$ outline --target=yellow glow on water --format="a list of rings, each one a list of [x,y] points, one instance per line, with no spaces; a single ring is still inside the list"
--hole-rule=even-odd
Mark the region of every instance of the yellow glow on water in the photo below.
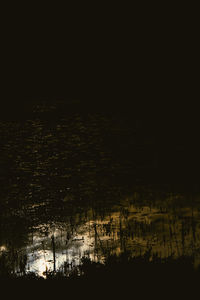
[[[161,212],[159,208],[145,206],[137,207],[131,204],[127,209],[127,214],[123,215],[123,213],[117,210],[108,215],[103,218],[98,217],[95,219],[87,219],[82,224],[77,226],[74,232],[66,242],[66,238],[69,228],[62,228],[62,234],[59,227],[54,226],[49,232],[48,236],[44,236],[39,234],[34,237],[32,248],[29,249],[28,262],[28,270],[35,272],[39,275],[45,277],[45,271],[50,272],[54,270],[53,254],[50,236],[53,234],[55,238],[55,244],[56,270],[62,270],[66,262],[75,266],[79,265],[82,257],[87,256],[93,261],[104,262],[104,249],[108,249],[113,254],[120,255],[123,251],[124,241],[127,250],[134,251],[134,255],[142,255],[151,244],[151,253],[158,253],[163,257],[168,257],[172,252],[178,257],[182,248],[181,231],[181,224],[177,219],[176,227],[172,228],[172,236],[170,236],[170,229],[169,214],[166,212]],[[184,250],[189,249],[192,235],[187,235],[184,239]],[[186,208],[184,214],[189,214]],[[126,231],[129,227],[130,233]],[[127,236],[122,234],[127,232]]]
[[[69,273],[81,263],[81,258],[86,257],[90,258],[92,261],[105,262],[106,253],[120,255],[125,249],[134,255],[133,256],[142,255],[150,248],[152,255],[156,254],[163,258],[170,256],[172,253],[176,258],[185,253],[190,255],[192,251],[191,244],[196,252],[200,250],[199,237],[199,226],[193,228],[192,217],[196,220],[200,219],[199,211],[194,209],[192,213],[189,207],[179,208],[178,213],[183,217],[191,218],[188,226],[184,225],[183,220],[179,218],[174,219],[173,214],[163,208],[145,205],[138,206],[130,202],[130,206],[128,203],[118,210],[117,206],[112,212],[103,216],[99,215],[94,216],[91,210],[87,212],[87,216],[83,215],[79,224],[80,215],[78,213],[74,221],[75,225],[72,230],[70,223],[55,223],[50,226],[49,224],[40,224],[34,234],[30,234],[30,242],[23,250],[27,258],[26,271],[35,273],[45,278],[47,272],[59,271]],[[52,235],[54,236],[55,242],[55,266],[52,243]],[[0,255],[8,249],[3,244],[0,248]],[[195,263],[198,267],[200,260],[200,256],[195,255]]]

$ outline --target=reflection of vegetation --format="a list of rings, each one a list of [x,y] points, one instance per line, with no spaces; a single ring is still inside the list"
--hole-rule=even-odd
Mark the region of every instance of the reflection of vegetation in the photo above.
[[[170,283],[174,282],[175,283],[187,280],[191,280],[200,279],[200,268],[194,270],[193,265],[193,257],[182,256],[178,258],[170,257],[161,260],[158,255],[154,255],[152,259],[149,250],[144,255],[136,257],[129,256],[129,252],[119,256],[108,256],[104,264],[93,262],[88,257],[83,257],[80,265],[70,270],[68,265],[61,271],[45,272],[47,280],[54,279],[77,280],[85,280],[89,282],[96,281],[107,282],[111,281],[125,283],[133,283],[134,281],[152,283],[158,284],[159,282]],[[16,273],[12,273],[10,266],[6,265],[4,254],[0,258],[0,278],[15,279],[42,279],[44,278],[30,272],[25,273],[22,269],[20,273],[20,277],[16,277]]]
[[[182,201],[181,206],[178,200],[176,205],[172,205],[173,199],[184,199],[183,195],[178,194],[169,196],[167,191],[165,197],[163,194],[159,196],[158,191],[140,191],[138,186],[138,191],[132,196],[127,198],[123,201],[116,201],[115,206],[111,203],[103,207],[101,202],[93,208],[88,209],[87,206],[79,207],[77,209],[69,210],[62,208],[61,213],[53,208],[48,211],[52,214],[43,219],[43,215],[39,215],[40,219],[28,222],[28,218],[22,219],[11,216],[11,219],[3,219],[4,222],[10,224],[1,236],[1,241],[6,247],[6,251],[3,252],[4,264],[8,266],[8,270],[19,275],[27,273],[30,260],[26,261],[25,256],[35,254],[35,263],[31,262],[31,270],[39,271],[40,274],[45,271],[45,277],[55,276],[54,268],[58,277],[61,273],[68,274],[73,270],[73,274],[80,274],[82,269],[79,269],[81,257],[85,256],[87,252],[92,264],[92,261],[99,262],[100,267],[103,260],[107,259],[106,264],[109,264],[108,257],[112,259],[113,255],[118,255],[114,258],[116,263],[123,253],[129,253],[128,257],[129,261],[138,258],[141,264],[141,257],[146,263],[148,258],[148,263],[155,261],[168,264],[171,259],[181,262],[181,258],[190,259],[190,264],[198,268],[199,264],[199,251],[200,247],[199,240],[200,224],[199,219],[200,217],[197,202],[195,207],[188,207],[187,202]],[[55,231],[54,247],[52,249],[52,235]],[[76,257],[76,263],[73,262],[73,253]],[[14,236],[15,228],[17,228],[17,235]],[[185,270],[183,265],[183,273],[187,272],[187,267]],[[53,261],[58,263],[53,265]],[[53,214],[57,211],[58,215]],[[21,226],[17,226],[18,222]]]

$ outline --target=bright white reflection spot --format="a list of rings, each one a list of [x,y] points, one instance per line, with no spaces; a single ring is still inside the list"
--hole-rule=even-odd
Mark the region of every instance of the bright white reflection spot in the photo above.
[[[0,252],[3,252],[7,250],[6,246],[2,245],[1,247],[0,245]]]
[[[45,254],[44,251],[37,251],[37,253],[32,253],[28,254],[28,265],[27,267],[29,271],[37,273],[40,276],[46,277],[44,273],[47,271],[52,271],[52,252],[50,251],[45,250]]]
[[[55,242],[56,254],[55,252],[56,266],[56,270],[63,270],[65,263],[70,264],[74,266],[79,265],[82,257],[86,255],[92,260],[95,260],[94,249],[95,244],[94,235],[89,234],[88,229],[88,224],[85,224],[85,226],[80,226],[79,230],[81,231],[81,234],[75,233],[77,234],[73,235],[67,243],[63,236],[67,236],[65,231],[62,232],[62,237],[59,230],[54,231]],[[46,277],[46,271],[51,272],[54,270],[53,252],[51,242],[49,237],[51,233],[47,237],[35,236],[33,240],[33,245],[28,247],[27,248],[28,252],[27,257],[27,271],[37,273],[39,276]]]

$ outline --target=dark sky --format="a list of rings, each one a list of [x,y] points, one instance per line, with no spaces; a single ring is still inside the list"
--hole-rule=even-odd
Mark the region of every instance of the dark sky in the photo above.
[[[51,99],[78,99],[83,103],[99,106],[110,110],[114,109],[131,112],[136,110],[143,119],[147,118],[154,124],[160,122],[166,126],[177,127],[186,123],[188,127],[196,128],[197,110],[196,106],[199,98],[197,94],[198,90],[198,78],[195,71],[197,67],[195,39],[190,31],[180,23],[175,27],[166,22],[162,27],[160,23],[152,22],[145,24],[137,23],[130,31],[126,26],[122,28],[119,22],[110,27],[92,30],[92,23],[85,32],[79,23],[76,30],[71,28],[65,32],[49,30],[45,27],[40,27],[35,31],[35,24],[31,30],[25,32],[25,22],[20,30],[13,26],[11,32],[6,35],[6,41],[3,45],[1,72],[1,87],[0,91],[1,113],[5,110],[15,112],[15,108],[22,106],[31,100],[43,97]]]

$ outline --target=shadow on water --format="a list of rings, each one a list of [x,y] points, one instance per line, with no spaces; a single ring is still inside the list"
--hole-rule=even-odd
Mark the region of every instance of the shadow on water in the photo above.
[[[0,119],[1,146],[0,177],[1,182],[0,203],[0,278],[54,279],[85,280],[108,278],[112,277],[115,281],[124,279],[129,283],[132,277],[148,281],[152,274],[159,280],[159,274],[166,278],[170,274],[180,278],[198,275],[200,262],[200,195],[197,184],[187,176],[182,174],[181,161],[177,162],[178,152],[168,158],[171,164],[167,166],[165,147],[158,149],[155,133],[147,134],[137,120],[133,122],[129,116],[119,118],[119,114],[99,111],[77,111],[71,107],[70,113],[63,113],[61,108],[53,119],[57,106],[53,103],[47,106],[45,102],[35,105],[31,117],[18,120]]]

